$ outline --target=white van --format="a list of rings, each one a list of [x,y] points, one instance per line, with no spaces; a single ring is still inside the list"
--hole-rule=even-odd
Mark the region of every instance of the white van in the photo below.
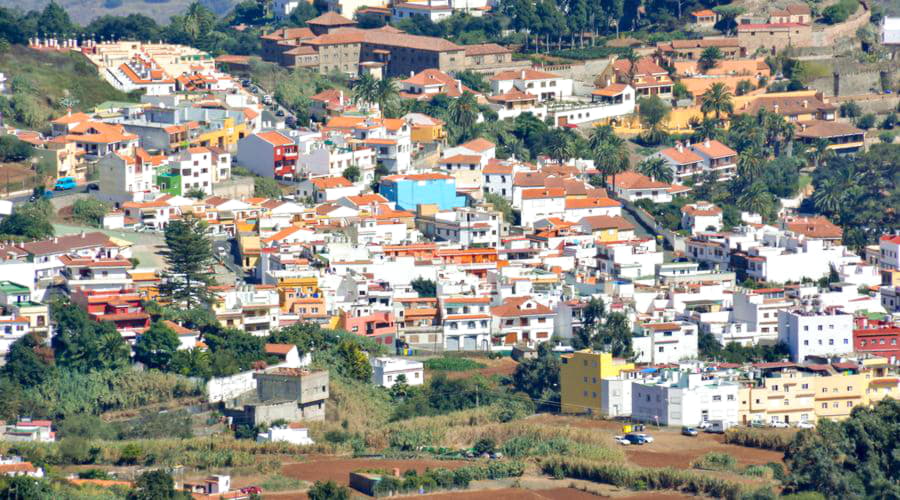
[[[705,432],[714,433],[723,433],[729,428],[736,424],[721,420],[711,420],[705,430]]]

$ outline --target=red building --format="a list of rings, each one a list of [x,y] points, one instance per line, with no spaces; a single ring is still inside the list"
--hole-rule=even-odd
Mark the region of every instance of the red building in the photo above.
[[[136,290],[123,288],[118,290],[93,290],[77,289],[71,293],[71,299],[73,303],[78,305],[86,310],[90,318],[96,321],[108,321],[113,323],[118,331],[126,340],[131,341],[150,327],[150,316],[144,310],[141,304],[141,296]]]
[[[269,178],[295,178],[295,169],[299,154],[298,146],[292,138],[277,131],[267,131],[251,135],[240,140],[238,144],[238,163],[258,175]]]
[[[873,320],[866,317],[856,317],[854,321],[853,337],[855,350],[860,353],[865,353],[888,358],[892,363],[900,357],[900,325],[891,321]]]

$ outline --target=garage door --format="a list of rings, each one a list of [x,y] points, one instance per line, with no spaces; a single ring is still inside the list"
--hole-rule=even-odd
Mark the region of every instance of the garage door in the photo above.
[[[477,336],[464,336],[464,342],[463,349],[469,351],[473,351],[477,349]]]
[[[446,349],[450,351],[459,351],[459,337],[447,337],[446,342]]]

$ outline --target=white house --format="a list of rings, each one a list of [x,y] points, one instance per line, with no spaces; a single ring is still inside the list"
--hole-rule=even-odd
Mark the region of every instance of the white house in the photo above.
[[[884,16],[880,29],[881,41],[882,45],[900,46],[900,17]]]
[[[723,225],[722,209],[710,203],[703,201],[686,205],[681,208],[682,215],[681,225],[683,229],[687,230],[694,234],[711,231],[714,232],[721,230]]]
[[[646,323],[640,326],[637,333],[632,337],[632,346],[636,356],[636,362],[656,364],[675,363],[684,359],[695,359],[698,354],[698,329],[696,325],[686,322],[667,322],[663,323]]]
[[[527,69],[502,71],[490,78],[492,94],[504,94],[514,89],[531,94],[537,97],[540,102],[552,100],[561,100],[572,95],[573,89],[572,79],[564,78],[559,75],[542,71],[526,68]]]
[[[655,277],[656,266],[664,261],[663,251],[657,249],[655,240],[651,238],[633,240],[598,243],[597,252],[597,267],[599,271],[613,277],[634,278],[651,278]]]
[[[792,361],[799,362],[804,361],[807,356],[831,356],[845,354],[854,351],[853,336],[853,315],[840,312],[827,313],[823,312],[795,310],[797,311],[780,311],[778,316],[779,328],[778,339],[789,347]]]
[[[278,442],[284,442],[296,445],[311,445],[316,443],[309,437],[308,428],[303,427],[299,427],[299,423],[292,423],[286,426],[270,427],[265,433],[259,433],[257,437],[257,443]]]
[[[460,296],[450,295],[452,296],[441,296],[439,300],[441,305],[441,316],[443,320],[443,328],[444,348],[449,351],[467,350],[472,351],[479,350],[486,351],[490,349],[491,331],[490,297]]]
[[[657,203],[667,203],[672,201],[675,196],[686,193],[691,190],[688,186],[672,185],[655,181],[643,175],[633,171],[628,171],[616,175],[613,179],[612,175],[608,179],[614,193],[619,197],[631,202],[643,199],[648,199]]]
[[[400,376],[404,376],[406,380],[407,385],[414,386],[422,385],[424,382],[424,366],[422,362],[401,358],[378,357],[370,360],[372,367],[372,383],[379,386],[389,388],[395,384]]]
[[[631,415],[633,420],[670,426],[696,426],[703,422],[719,420],[732,423],[738,423],[738,397],[739,385],[732,382],[711,378],[701,373],[691,373],[674,370],[665,370],[656,383],[633,383],[631,391],[632,396]]]
[[[533,227],[536,222],[540,220],[552,217],[562,217],[566,210],[566,197],[564,188],[540,188],[536,189],[527,189],[522,191],[521,198],[521,225],[528,228]]]
[[[453,12],[448,0],[416,0],[412,1],[395,3],[391,9],[392,21],[398,21],[416,16],[427,18],[432,22],[436,23],[451,16]]]

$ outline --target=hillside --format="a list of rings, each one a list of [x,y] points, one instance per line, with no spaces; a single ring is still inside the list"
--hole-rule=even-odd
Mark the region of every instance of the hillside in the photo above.
[[[95,18],[107,15],[125,16],[129,14],[139,13],[149,16],[161,24],[168,24],[170,17],[185,11],[192,0],[157,0],[153,1],[137,0],[57,0],[58,4],[65,8],[74,22],[85,25]],[[24,0],[20,1],[6,0],[0,0],[0,6],[10,8],[17,8],[25,11],[32,10],[41,10],[48,4],[50,0]],[[227,13],[233,5],[238,3],[234,0],[201,0],[201,3],[220,16]]]
[[[132,101],[136,98],[117,90],[99,77],[94,67],[86,58],[76,53],[41,52],[29,49],[23,46],[13,45],[9,51],[0,55],[0,70],[10,79],[9,84],[13,91],[26,95],[26,99],[35,106],[38,119],[29,125],[43,126],[49,118],[59,115],[65,110],[58,104],[68,91],[69,97],[77,101],[72,110],[84,110],[91,109],[105,101]],[[16,113],[4,113],[4,119],[17,125],[28,126]]]

